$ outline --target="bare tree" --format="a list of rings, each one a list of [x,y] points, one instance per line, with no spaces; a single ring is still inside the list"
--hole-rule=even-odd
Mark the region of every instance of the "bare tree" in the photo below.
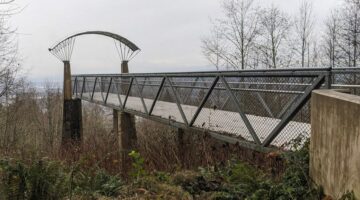
[[[339,26],[339,35],[337,39],[341,52],[339,57],[339,61],[342,66],[353,67],[358,67],[358,61],[360,56],[359,49],[359,42],[360,36],[359,38],[360,30],[360,0],[345,0],[345,3],[340,13],[340,19],[338,24]]]
[[[207,58],[219,58],[228,66],[230,66],[234,69],[244,69],[254,67],[249,63],[251,54],[253,53],[255,44],[254,45],[255,40],[259,34],[259,18],[258,9],[253,7],[254,0],[226,0],[223,5],[225,17],[222,19],[217,19],[214,24],[213,35],[208,38],[203,39],[203,51]],[[210,59],[210,62],[214,63],[214,60]],[[220,38],[222,44],[218,43]]]
[[[9,17],[10,17],[16,12],[17,8],[12,5],[13,0],[1,0],[0,3],[0,97],[4,97],[8,98],[9,94],[15,90],[19,83],[17,78],[16,78],[19,72],[20,66],[18,60],[18,51],[16,30],[11,28],[8,24]]]
[[[289,50],[287,43],[287,38],[291,25],[288,16],[277,8],[273,6],[269,8],[262,11],[261,20],[261,28],[262,32],[261,35],[261,39],[259,40],[258,49],[261,54],[262,62],[269,68],[274,68],[288,67],[289,63],[289,58],[292,56],[287,54]]]
[[[213,27],[212,33],[213,34],[208,37],[203,39],[202,42],[202,48],[204,56],[208,59],[209,62],[215,66],[217,70],[219,70],[223,67],[226,66],[226,61],[225,63],[222,54],[225,54],[225,50],[222,45],[224,44],[222,38],[221,34],[216,27]]]
[[[301,67],[310,67],[310,51],[311,37],[313,32],[314,26],[313,6],[312,5],[308,0],[304,0],[301,4],[298,15],[295,19],[295,29],[296,37],[295,41],[297,45],[296,45],[295,49],[299,49],[298,50],[299,55],[300,53]]]
[[[339,43],[338,39],[340,32],[340,27],[339,23],[340,19],[338,14],[338,11],[332,11],[331,13],[325,22],[325,27],[323,39],[323,50],[325,58],[325,64],[330,66],[328,67],[334,68],[339,66],[339,60],[340,54],[339,56],[340,51],[338,41]]]

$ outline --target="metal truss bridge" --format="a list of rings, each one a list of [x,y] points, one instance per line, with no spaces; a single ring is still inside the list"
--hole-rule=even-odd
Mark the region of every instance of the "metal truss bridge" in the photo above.
[[[63,141],[70,140],[81,140],[82,131],[81,110],[81,100],[92,102],[124,112],[180,128],[205,132],[218,139],[231,143],[236,143],[245,147],[261,151],[271,150],[275,147],[284,149],[288,148],[290,142],[301,137],[309,137],[311,129],[310,120],[310,107],[309,100],[313,90],[322,88],[331,89],[344,89],[348,92],[360,95],[360,68],[340,68],[336,69],[324,68],[291,69],[273,70],[225,71],[174,73],[163,73],[129,74],[128,62],[139,53],[140,48],[129,40],[117,34],[103,31],[88,31],[69,36],[48,50],[64,63],[64,100]],[[96,35],[106,37],[113,40],[121,62],[121,74],[71,75],[70,62],[76,38],[88,35]],[[127,138],[131,131],[122,135]],[[129,148],[123,144],[122,148]]]
[[[341,68],[337,69],[321,68],[313,68],[309,69],[257,70],[239,71],[225,71],[172,73],[119,74],[72,75],[73,98],[77,98],[145,118],[180,128],[206,132],[212,136],[223,141],[262,151],[266,151],[275,147],[286,149],[289,143],[293,140],[300,137],[309,137],[311,129],[310,120],[310,107],[309,100],[313,90],[322,88],[329,89],[344,89],[348,92],[360,95],[360,68]]]

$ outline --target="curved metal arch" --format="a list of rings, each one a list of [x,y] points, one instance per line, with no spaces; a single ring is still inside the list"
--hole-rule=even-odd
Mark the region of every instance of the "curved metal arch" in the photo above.
[[[52,48],[49,49],[49,51],[51,51],[55,49],[60,45],[66,41],[70,39],[74,38],[78,36],[85,35],[101,35],[109,37],[114,39],[124,44],[128,47],[133,51],[141,50],[136,45],[124,37],[120,36],[120,35],[109,32],[103,31],[88,31],[84,32],[78,33],[68,37],[60,42]]]

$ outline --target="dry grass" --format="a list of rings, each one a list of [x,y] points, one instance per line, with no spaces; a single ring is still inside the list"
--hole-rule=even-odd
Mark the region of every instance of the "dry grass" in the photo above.
[[[83,102],[83,140],[82,145],[60,150],[62,117],[62,96],[60,92],[49,90],[45,96],[39,97],[36,92],[19,94],[10,106],[0,108],[0,125],[2,129],[0,133],[1,145],[0,143],[1,155],[23,159],[31,158],[33,159],[45,157],[66,162],[70,164],[79,160],[86,166],[90,168],[102,168],[113,174],[120,173],[120,160],[121,151],[118,144],[118,136],[112,132],[112,110],[93,104]],[[210,166],[223,163],[232,158],[237,158],[252,164],[275,172],[282,171],[283,165],[277,156],[260,154],[247,149],[217,141],[204,132],[185,132],[182,137],[178,134],[178,130],[166,125],[140,118],[137,118],[136,123],[138,142],[137,149],[145,160],[145,166],[147,170],[174,171],[179,168],[192,169],[202,166]]]
[[[251,164],[258,167],[269,171],[275,175],[282,172],[284,168],[284,164],[281,158],[276,154],[265,154],[246,149],[236,145],[233,145],[216,140],[204,132],[185,131],[182,140],[179,136],[177,129],[161,124],[144,119],[140,119],[137,125],[138,143],[138,149],[141,155],[145,158],[147,169],[152,170],[173,171],[179,168],[192,169],[202,166],[222,165],[228,160],[235,158]]]

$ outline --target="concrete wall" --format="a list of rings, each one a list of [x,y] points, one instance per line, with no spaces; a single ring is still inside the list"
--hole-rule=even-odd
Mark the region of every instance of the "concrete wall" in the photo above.
[[[360,96],[345,94],[329,90],[318,90],[313,92],[311,100],[311,123],[312,129],[310,149],[310,175],[317,184],[323,186],[325,193],[335,198],[341,197],[347,191],[354,191],[356,197],[360,199],[360,109]]]

